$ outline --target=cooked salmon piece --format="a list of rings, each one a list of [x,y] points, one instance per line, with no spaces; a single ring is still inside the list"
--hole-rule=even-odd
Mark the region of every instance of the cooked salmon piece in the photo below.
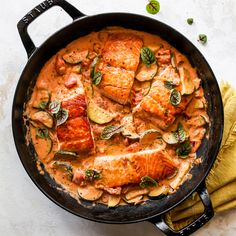
[[[123,68],[127,70],[136,71],[137,68],[139,63],[140,54],[140,50],[143,44],[142,40],[137,36],[132,34],[122,33],[114,33],[109,36],[108,39],[105,44],[102,54],[103,61],[107,64],[112,65],[110,66],[116,67]]]
[[[69,114],[67,121],[57,127],[57,136],[59,143],[59,150],[72,151],[78,153],[92,152],[94,149],[94,142],[93,137],[91,132],[91,128],[87,117],[85,96],[84,94],[80,94],[75,97],[65,101],[61,101],[61,107],[68,110]]]
[[[98,87],[103,95],[117,102],[122,104],[126,104],[129,100],[129,96],[134,80],[135,72],[138,66],[140,57],[140,50],[143,44],[141,39],[135,35],[131,34],[113,33],[108,38],[103,49],[101,58],[100,63],[98,67],[102,74],[103,75],[102,80]]]
[[[117,67],[114,67],[103,65],[101,71],[103,75],[103,77],[99,85],[99,87],[102,92],[102,94],[111,99],[121,104],[126,104],[128,101],[131,89],[133,84],[134,78],[134,72]]]
[[[164,83],[168,79],[165,77],[161,77],[160,75],[155,78],[148,95],[144,97],[140,103],[134,108],[134,115],[143,119],[147,119],[153,122],[163,130],[170,126],[175,120],[177,114],[180,114],[185,108],[190,101],[193,96],[181,96],[181,101],[179,105],[173,106],[170,101],[171,90],[165,87]],[[178,80],[175,78],[176,82]],[[175,88],[178,90],[178,87]]]
[[[159,149],[156,150],[148,150],[142,151],[135,153],[131,153],[119,155],[90,157],[86,159],[81,163],[81,167],[79,169],[79,173],[88,169],[93,169],[101,174],[101,178],[95,181],[95,187],[103,189],[117,187],[132,183],[134,184],[140,183],[142,176],[148,176],[156,180],[164,179],[175,172],[178,167],[179,163],[171,159],[169,155],[166,151]]]

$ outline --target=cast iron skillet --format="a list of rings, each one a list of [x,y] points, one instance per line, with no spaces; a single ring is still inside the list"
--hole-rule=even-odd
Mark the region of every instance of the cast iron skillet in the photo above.
[[[62,0],[47,0],[36,7],[20,20],[17,26],[23,43],[28,55],[29,59],[22,73],[17,86],[13,103],[12,116],[12,124],[15,143],[21,161],[27,172],[33,181],[44,194],[59,206],[76,215],[94,221],[106,223],[132,223],[147,220],[153,223],[162,231],[167,235],[188,235],[198,229],[212,218],[214,213],[209,195],[205,186],[205,179],[214,162],[218,152],[221,141],[223,129],[223,112],[221,96],[217,82],[213,73],[210,67],[202,55],[192,43],[181,34],[172,28],[156,20],[146,17],[134,14],[122,13],[114,13],[100,14],[92,16],[86,16],[66,1]],[[193,66],[197,67],[202,80],[202,84],[208,104],[208,112],[210,119],[211,125],[208,129],[209,135],[209,139],[204,139],[198,152],[198,156],[202,156],[203,162],[200,166],[196,166],[191,170],[192,178],[184,183],[175,194],[170,195],[160,200],[150,200],[141,205],[135,206],[126,205],[117,207],[112,209],[100,204],[94,205],[83,200],[81,205],[74,199],[64,192],[58,189],[59,186],[52,180],[48,174],[40,175],[36,166],[36,161],[37,157],[33,145],[26,145],[25,136],[25,132],[26,128],[23,122],[23,115],[24,105],[30,96],[37,77],[45,62],[59,50],[74,40],[93,31],[98,31],[107,26],[114,26],[114,25],[152,33],[160,36],[188,57]],[[73,19],[72,23],[57,32],[49,38],[37,49],[27,33],[27,26],[36,18],[44,12],[55,5],[62,7]],[[176,232],[168,226],[164,219],[164,214],[172,209],[193,193],[197,191],[204,206],[204,213],[193,222],[186,227]]]

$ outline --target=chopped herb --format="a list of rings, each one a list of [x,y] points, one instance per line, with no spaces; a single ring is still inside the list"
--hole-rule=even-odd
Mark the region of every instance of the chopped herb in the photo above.
[[[101,134],[101,139],[107,140],[111,138],[114,134],[117,134],[121,132],[123,127],[124,126],[120,126],[108,125],[110,126],[106,126],[103,130]]]
[[[207,40],[207,36],[204,34],[199,34],[199,39],[197,40],[203,44],[206,44]]]
[[[67,110],[63,108],[61,109],[60,109],[56,115],[56,125],[58,126],[62,124],[67,120],[69,115],[68,110]]]
[[[47,128],[43,127],[44,128],[36,128],[36,137],[44,139],[47,139],[49,137],[49,133]]]
[[[148,176],[143,176],[141,179],[141,180],[140,184],[139,184],[141,188],[143,188],[157,186],[157,182],[155,180]]]
[[[157,14],[160,10],[160,3],[156,0],[149,0],[149,2],[146,6],[146,11],[151,14]]]
[[[176,149],[176,153],[179,157],[184,158],[186,158],[191,151],[192,149],[192,147],[189,141],[185,141],[187,142],[184,142],[181,146]]]
[[[100,84],[102,77],[102,73],[100,72],[96,72],[93,77],[92,79],[92,83],[97,86],[98,85]]]
[[[171,92],[170,99],[170,103],[174,106],[178,106],[176,105],[180,104],[181,100],[181,96],[180,92],[175,89],[174,88]]]
[[[153,52],[150,48],[146,47],[142,47],[144,48],[141,48],[141,58],[143,62],[146,66],[150,66],[152,63],[156,62],[156,60],[155,56]]]
[[[101,174],[100,173],[96,171],[91,169],[87,169],[85,172],[86,181],[87,180],[91,182],[93,181],[101,178]]]
[[[187,21],[188,24],[191,25],[192,25],[194,21],[193,18],[188,18]]]
[[[49,108],[48,109],[51,114],[57,114],[59,112],[60,108],[60,102],[58,101],[53,101],[49,104]]]
[[[165,87],[170,90],[175,89],[173,88],[177,85],[172,81],[165,81],[164,84]]]

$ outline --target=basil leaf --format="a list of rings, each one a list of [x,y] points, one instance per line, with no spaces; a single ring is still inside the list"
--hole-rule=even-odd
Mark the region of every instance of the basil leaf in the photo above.
[[[100,72],[96,72],[93,77],[92,79],[92,83],[95,85],[99,85],[101,81],[102,77],[102,73]]]
[[[108,125],[110,126],[106,126],[103,130],[101,134],[101,139],[107,140],[111,138],[114,134],[117,134],[121,132],[123,127],[124,126],[120,126]]]
[[[193,18],[188,18],[187,21],[188,24],[191,25],[193,24]]]
[[[139,184],[141,188],[143,188],[157,186],[157,182],[155,180],[148,176],[145,176],[141,178],[141,180],[140,184]]]
[[[207,36],[204,34],[199,34],[199,39],[197,40],[203,44],[206,44],[207,40]]]
[[[95,57],[92,63],[91,64],[90,77],[93,79],[95,72],[95,68],[98,62],[99,58],[100,57]]]
[[[171,90],[176,86],[174,82],[172,81],[166,81],[165,80],[164,85],[167,89]]]
[[[62,124],[68,119],[68,114],[69,116],[68,110],[67,110],[63,108],[61,109],[60,109],[56,115],[56,125],[58,126]]]
[[[97,180],[101,178],[101,174],[100,173],[96,171],[91,169],[87,169],[85,172],[85,176],[86,180],[87,180],[91,182],[95,180]]]
[[[44,128],[36,128],[36,137],[44,139],[47,139],[49,137],[49,133],[47,128],[43,127]]]
[[[180,92],[175,89],[173,89],[170,96],[170,103],[174,106],[178,106],[176,105],[180,104],[181,100],[181,97]]]
[[[141,48],[141,58],[143,62],[146,66],[149,66],[156,61],[156,60],[155,56],[153,52],[150,48],[146,47],[142,47],[144,48]]]
[[[186,140],[186,136],[187,136],[182,124],[180,123],[179,122],[178,127],[176,132],[178,140],[180,143],[181,143],[185,141]]]
[[[181,145],[181,146],[176,149],[176,154],[182,158],[186,158],[191,151],[192,149],[192,147],[189,141],[186,141],[186,142]]]
[[[51,114],[57,114],[58,113],[60,109],[60,105],[61,105],[59,101],[53,101],[49,104],[49,108],[48,109]]]
[[[157,14],[160,10],[160,3],[156,0],[150,0],[148,4],[146,6],[146,11],[151,14]]]

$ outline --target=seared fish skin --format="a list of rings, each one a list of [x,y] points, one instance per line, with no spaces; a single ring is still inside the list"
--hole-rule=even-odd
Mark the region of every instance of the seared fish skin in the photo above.
[[[102,72],[103,76],[101,83],[99,84],[99,88],[102,94],[107,97],[121,104],[125,104],[128,102],[130,93],[134,80],[135,72],[138,66],[140,58],[140,50],[143,44],[142,40],[137,36],[132,34],[112,33],[108,38],[103,49],[100,65],[98,67],[101,72]]]
[[[91,152],[94,147],[94,142],[86,112],[86,106],[85,97],[82,93],[76,97],[68,100],[61,103],[61,107],[68,110],[69,116],[66,122],[61,125],[57,127],[57,136],[59,143],[59,150],[73,151],[78,153]]]
[[[106,156],[102,156],[94,157],[86,159],[82,162],[81,166],[78,170],[79,174],[87,169],[92,169],[97,171],[101,173],[101,178],[95,181],[95,187],[100,189],[119,187],[131,183],[135,184],[140,183],[142,176],[148,176],[156,180],[164,179],[168,176],[174,173],[178,165],[175,161],[171,159],[167,152],[163,150],[147,150],[142,152],[124,154],[120,155]]]

